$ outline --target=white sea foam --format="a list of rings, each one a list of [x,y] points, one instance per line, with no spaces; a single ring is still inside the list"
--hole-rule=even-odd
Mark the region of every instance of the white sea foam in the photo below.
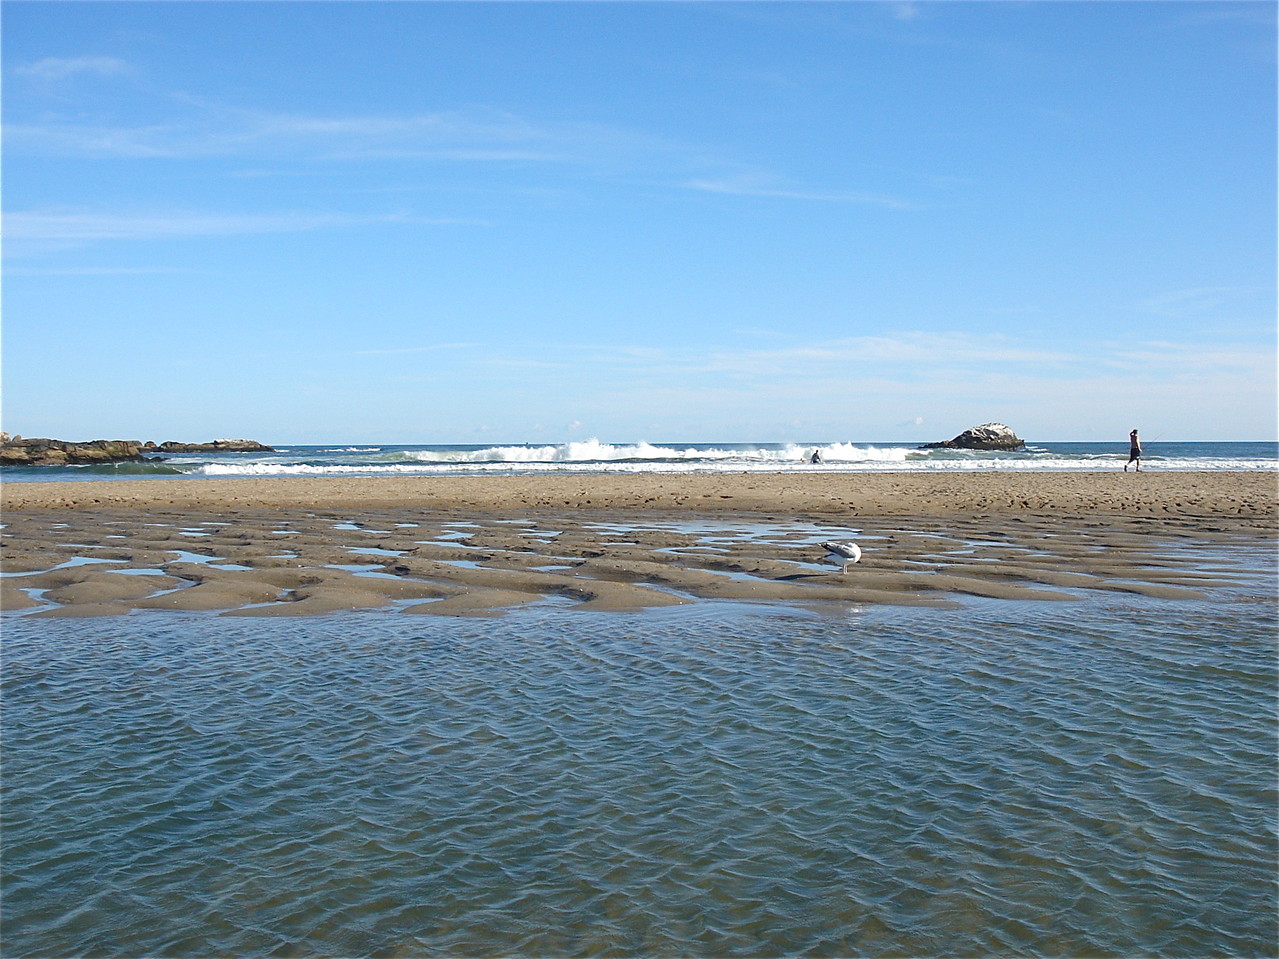
[[[498,446],[473,450],[416,450],[385,454],[390,457],[405,458],[429,464],[490,463],[519,464],[591,464],[652,463],[701,464],[751,462],[772,464],[807,464],[813,447],[790,444],[754,448],[698,447],[680,448],[657,446],[645,442],[617,445],[591,440],[555,445]],[[850,443],[820,447],[826,463],[903,462],[912,451],[907,448],[877,448],[873,446],[857,446]]]
[[[841,473],[890,472],[1074,472],[1107,471],[1121,468],[1127,456],[1116,453],[1058,453],[1040,449],[999,453],[957,450],[929,450],[837,444],[821,447],[823,460],[819,465],[808,462],[813,448],[794,445],[754,448],[667,448],[641,444],[618,446],[593,442],[554,446],[517,446],[467,450],[405,450],[382,453],[376,458],[329,461],[223,461],[201,464],[187,475],[226,476],[427,475],[596,473],[653,474],[772,472],[783,471]],[[1164,471],[1276,470],[1276,461],[1262,458],[1150,457],[1145,468]]]
[[[654,446],[645,442],[628,445],[615,445],[592,440],[556,445],[532,446],[499,446],[476,450],[456,451],[413,451],[407,454],[423,462],[476,463],[496,462],[503,463],[600,463],[631,461],[679,461],[723,459],[742,455],[741,451],[732,451],[713,448],[681,449]]]
[[[295,476],[553,474],[558,473],[689,474],[790,472],[813,473],[1032,471],[1086,472],[1120,470],[1128,458],[1126,444],[1080,443],[1032,444],[1021,450],[999,452],[920,448],[904,444],[834,443],[685,444],[609,443],[593,439],[558,444],[471,446],[402,446],[346,445],[286,447],[269,454],[189,454],[134,466],[132,472],[224,477]],[[1142,464],[1150,471],[1276,471],[1279,453],[1273,443],[1152,443]],[[43,468],[5,473],[17,479],[114,479],[118,473],[97,467]],[[814,449],[820,451],[820,463],[811,462]]]

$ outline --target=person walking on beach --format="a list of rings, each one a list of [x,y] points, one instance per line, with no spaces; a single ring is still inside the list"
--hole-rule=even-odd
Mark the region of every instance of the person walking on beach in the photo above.
[[[1130,453],[1128,462],[1124,465],[1124,471],[1128,471],[1128,466],[1136,462],[1135,471],[1141,471],[1140,460],[1143,453],[1137,429],[1133,429],[1130,433]]]

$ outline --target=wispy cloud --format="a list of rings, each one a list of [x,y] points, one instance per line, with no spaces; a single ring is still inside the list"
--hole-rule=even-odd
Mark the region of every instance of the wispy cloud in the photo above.
[[[370,356],[384,356],[413,354],[451,350],[458,350],[474,348],[483,345],[475,342],[457,342],[430,345],[381,349],[370,349],[353,351],[353,355]]]
[[[816,341],[769,349],[678,349],[628,345],[560,344],[554,348],[552,360],[525,352],[514,358],[490,351],[475,361],[484,365],[560,366],[566,369],[620,372],[631,378],[639,377],[747,381],[778,381],[793,389],[796,383],[840,378],[867,382],[878,376],[912,381],[928,371],[1026,368],[1065,368],[1096,363],[1095,357],[1046,349],[998,336],[904,332],[885,335]]]
[[[4,215],[4,232],[9,240],[68,242],[86,242],[106,240],[140,240],[301,232],[319,229],[391,224],[428,224],[473,223],[477,221],[420,218],[398,215],[374,215],[364,216],[291,212],[271,214],[244,214],[216,215],[193,213],[113,214],[90,212],[11,212]]]
[[[1168,291],[1149,297],[1138,304],[1138,308],[1145,312],[1168,317],[1200,316],[1237,303],[1244,298],[1256,295],[1259,291],[1233,287],[1216,286],[1212,287],[1198,287]]]
[[[900,210],[918,209],[917,205],[893,196],[853,190],[818,190],[783,186],[772,179],[755,174],[741,174],[727,177],[693,179],[683,183],[685,187],[692,190],[729,195],[879,206]]]
[[[580,138],[567,129],[545,128],[506,111],[481,108],[442,111],[406,116],[323,116],[217,109],[208,111],[237,133],[238,140],[224,140],[222,145],[308,145],[330,156],[365,157],[372,155],[454,155],[470,159],[523,158],[558,159]]]
[[[9,277],[18,276],[99,276],[103,277],[189,274],[198,272],[189,268],[157,267],[97,267],[91,266],[59,268],[13,266],[5,268],[5,275]]]
[[[660,137],[590,123],[536,123],[504,110],[479,107],[406,115],[314,115],[270,112],[231,107],[185,95],[175,95],[157,107],[156,113],[170,118],[166,122],[142,125],[87,123],[77,117],[45,118],[36,123],[7,123],[5,129],[7,150],[98,157],[193,159],[216,157],[309,157],[319,159],[421,158],[489,162],[598,163],[666,156],[668,164],[687,150]]]
[[[353,162],[422,160],[444,163],[533,166],[584,171],[597,178],[735,196],[876,206],[899,210],[916,208],[911,201],[881,192],[839,187],[811,187],[771,173],[750,169],[705,147],[641,130],[593,122],[531,119],[506,110],[480,106],[403,115],[330,115],[275,112],[234,107],[186,94],[174,94],[155,103],[151,115],[165,119],[146,124],[87,121],[77,114],[43,116],[37,121],[9,121],[4,129],[6,151],[23,154],[173,161],[228,158],[265,165],[281,161]]]
[[[963,391],[963,383],[1043,379],[1085,382],[1092,378],[1125,377],[1147,384],[1180,378],[1235,377],[1261,382],[1274,377],[1275,352],[1243,345],[1145,342],[1084,344],[1076,350],[1062,351],[1035,342],[995,335],[906,331],[891,334],[797,343],[774,349],[685,349],[560,343],[547,352],[525,351],[515,355],[489,350],[472,357],[476,366],[577,371],[582,377],[635,384],[680,383],[686,387],[772,390],[794,394],[859,395],[890,384],[896,389],[945,382],[946,389]]]
[[[554,362],[533,363],[527,352],[515,378],[494,378],[502,390],[514,382],[522,393],[544,389],[573,369],[577,394],[594,397],[594,406],[612,410],[643,410],[643,423],[660,422],[670,435],[708,429],[740,432],[743,421],[754,424],[750,436],[774,435],[793,439],[799,430],[816,438],[872,429],[883,439],[892,431],[927,427],[941,439],[977,422],[1001,420],[1031,430],[1045,437],[1079,435],[1109,423],[1122,411],[1125,433],[1130,415],[1150,425],[1177,409],[1181,429],[1199,430],[1222,396],[1274,394],[1275,353],[1225,345],[1209,350],[1196,343],[1081,343],[1078,352],[1063,353],[1027,339],[905,332],[882,336],[799,343],[786,350],[656,350],[558,346],[546,353]],[[489,351],[471,358],[478,368],[501,361]],[[589,350],[587,363],[582,363],[580,350]]]
[[[191,131],[172,125],[120,126],[51,120],[36,124],[6,123],[4,127],[6,150],[17,153],[28,152],[40,155],[70,156],[96,158],[154,159],[192,158],[215,151],[209,134],[192,135]]]
[[[1039,348],[998,336],[913,332],[890,335],[855,337],[768,350],[722,351],[712,354],[706,359],[708,369],[746,373],[780,372],[788,375],[841,373],[845,375],[864,375],[890,367],[911,370],[927,367],[973,365],[1062,365],[1078,362],[1077,355]]]
[[[131,73],[133,69],[124,61],[114,57],[98,56],[83,56],[72,58],[44,58],[29,64],[18,64],[13,69],[14,75],[45,81],[61,81],[78,75],[115,76]]]
[[[1237,373],[1241,375],[1264,377],[1274,375],[1275,357],[1274,352],[1250,346],[1223,344],[1208,345],[1196,343],[1147,342],[1117,348],[1109,353],[1106,365],[1127,370],[1159,370],[1171,374],[1208,370]]]

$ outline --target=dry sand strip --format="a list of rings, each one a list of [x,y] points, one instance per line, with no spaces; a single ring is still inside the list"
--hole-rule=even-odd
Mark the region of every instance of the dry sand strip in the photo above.
[[[831,513],[910,516],[988,511],[1176,516],[1276,516],[1278,479],[1275,472],[1122,472],[1099,472],[841,473],[806,472],[673,475],[562,474],[550,476],[402,477],[307,477],[10,483],[0,488],[0,509],[77,509],[92,507],[231,509],[261,507],[393,508],[400,507],[508,512],[533,509],[744,511],[784,515]]]
[[[969,596],[1069,602],[1091,591],[1123,591],[1164,598],[1201,597],[1247,573],[1229,556],[1251,555],[1256,566],[1272,564],[1276,537],[1276,478],[1268,474],[1001,474],[965,476],[827,474],[648,477],[508,477],[475,479],[152,481],[10,484],[4,491],[0,607],[28,617],[121,615],[137,609],[199,611],[241,616],[301,616],[367,608],[452,616],[492,615],[535,602],[579,610],[628,610],[712,600],[756,601],[840,608],[863,604],[952,605]],[[855,538],[866,552],[846,574],[823,562],[822,540]]]

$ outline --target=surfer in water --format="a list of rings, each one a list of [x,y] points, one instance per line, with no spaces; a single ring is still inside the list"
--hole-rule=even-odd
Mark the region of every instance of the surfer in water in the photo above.
[[[821,464],[823,461],[820,449],[814,449],[809,460],[811,464]]]
[[[1124,471],[1128,470],[1129,465],[1136,463],[1135,471],[1141,471],[1140,463],[1141,457],[1143,452],[1137,429],[1133,429],[1130,433],[1130,453],[1128,462],[1124,465]]]

